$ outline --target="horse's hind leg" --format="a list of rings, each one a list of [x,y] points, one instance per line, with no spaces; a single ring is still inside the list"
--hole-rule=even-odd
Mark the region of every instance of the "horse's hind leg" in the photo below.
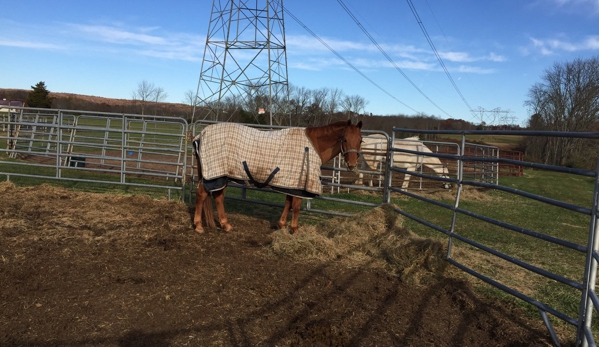
[[[408,188],[409,186],[411,175],[407,173],[406,173],[404,177],[404,180],[402,184],[402,190],[404,190]],[[415,171],[417,167],[414,165],[410,165],[405,168],[408,171]]]
[[[404,189],[407,189],[409,185],[410,181],[411,175],[407,174],[405,174],[403,184],[402,182],[402,187],[400,188]]]
[[[225,195],[225,191],[226,187],[218,191],[214,192],[213,191],[213,195],[215,202],[221,228],[227,232],[232,230],[232,226],[228,222],[225,212],[224,203]]]
[[[205,214],[209,213],[206,207],[205,209],[205,205],[210,204],[209,196],[208,192],[204,188],[201,180],[196,191],[196,205],[195,209],[194,218],[195,231],[199,233],[203,233],[204,231],[202,224],[202,215],[203,209]],[[208,217],[206,215],[207,222],[209,222]],[[210,209],[212,208],[210,205]]]
[[[292,233],[295,234],[298,232],[299,226],[299,212],[301,208],[301,205],[302,199],[298,197],[293,197],[292,200],[292,206],[291,206],[293,210],[292,214],[291,227]]]
[[[283,211],[278,223],[279,228],[282,229],[286,228],[287,224],[287,220],[288,214],[291,208],[292,200],[292,196],[288,195],[286,196],[285,205]]]

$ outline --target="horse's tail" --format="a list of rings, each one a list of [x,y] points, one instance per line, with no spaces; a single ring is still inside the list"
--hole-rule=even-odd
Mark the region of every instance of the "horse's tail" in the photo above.
[[[204,215],[203,221],[204,219],[206,222],[206,226],[210,228],[216,228],[215,220],[214,219],[212,202],[209,196],[204,201],[202,206],[198,207],[196,202],[196,209],[201,208]],[[194,153],[196,158],[198,171],[198,179],[199,181],[197,189],[205,189],[203,186],[203,181],[202,168],[200,164],[199,149],[200,151],[200,137],[196,137],[192,142],[194,149]]]

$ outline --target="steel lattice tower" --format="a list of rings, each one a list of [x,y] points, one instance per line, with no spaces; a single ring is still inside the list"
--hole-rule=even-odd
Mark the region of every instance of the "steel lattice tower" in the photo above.
[[[273,114],[281,115],[284,111],[280,108],[287,102],[289,87],[287,73],[287,61],[283,11],[283,0],[213,0],[212,8],[204,53],[196,95],[196,106],[193,115],[195,119],[227,120],[228,115],[221,115],[224,104],[234,104],[257,116],[261,107],[268,116],[272,126]]]

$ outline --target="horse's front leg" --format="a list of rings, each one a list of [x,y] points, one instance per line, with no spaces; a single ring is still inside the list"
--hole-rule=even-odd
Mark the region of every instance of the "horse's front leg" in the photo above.
[[[284,208],[281,216],[278,223],[279,228],[282,229],[286,228],[287,224],[287,220],[288,214],[291,208],[292,200],[292,196],[288,195],[286,197]]]
[[[196,204],[195,208],[194,219],[195,231],[199,233],[203,233],[204,231],[202,224],[202,214],[205,202],[208,197],[209,193],[205,190],[201,180],[196,191]]]
[[[407,189],[409,185],[411,176],[410,174],[406,173],[404,177],[404,180],[402,186],[402,190],[405,189]],[[415,171],[416,169],[416,165],[412,166],[410,165],[405,168],[408,171]]]
[[[215,202],[221,228],[227,232],[232,230],[232,226],[228,222],[225,212],[224,204],[225,194],[226,187],[218,191],[214,192],[213,191],[213,195]]]
[[[295,234],[298,232],[299,224],[299,212],[301,208],[301,205],[302,199],[298,197],[293,197],[292,200],[292,205],[293,213],[292,211],[291,229],[293,234]]]
[[[355,184],[359,185],[363,185],[363,180],[364,174],[360,172],[359,174],[358,172],[358,178],[355,182]]]

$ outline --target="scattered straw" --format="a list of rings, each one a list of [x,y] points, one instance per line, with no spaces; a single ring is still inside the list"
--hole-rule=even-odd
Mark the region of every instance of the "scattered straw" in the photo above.
[[[190,227],[190,218],[185,204],[173,201],[156,200],[144,195],[136,195],[126,196],[122,195],[79,192],[44,184],[38,186],[18,187],[11,182],[1,182],[0,193],[4,200],[0,208],[0,233],[10,237],[15,242],[26,242],[31,239],[81,238],[88,241],[108,241],[118,239],[126,243],[133,238],[145,238],[156,237],[174,230],[188,231]]]
[[[333,218],[323,225],[317,226],[303,226],[298,235],[291,235],[286,231],[281,230],[273,233],[272,251],[277,255],[291,258],[298,261],[339,261],[350,267],[366,267],[383,268],[392,274],[399,277],[405,282],[416,284],[424,284],[429,280],[443,273],[446,266],[444,245],[439,241],[422,238],[403,228],[401,224],[402,220],[391,205],[384,205],[352,218]]]

